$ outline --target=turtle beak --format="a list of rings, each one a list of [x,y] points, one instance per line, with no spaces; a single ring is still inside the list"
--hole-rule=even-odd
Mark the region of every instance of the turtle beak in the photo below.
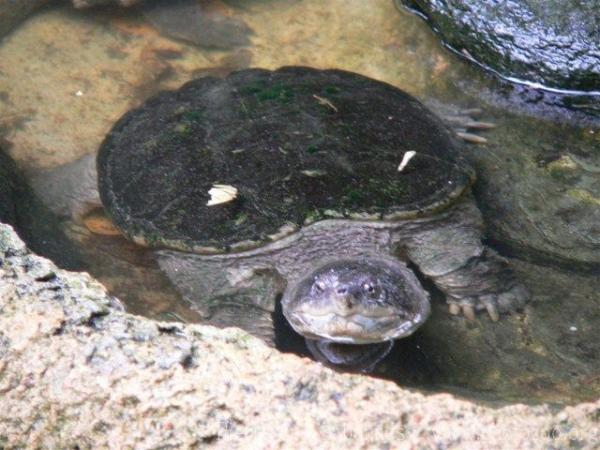
[[[330,304],[334,307],[332,312],[341,317],[347,317],[357,312],[358,300],[354,294],[350,289],[346,288],[339,288],[329,294],[331,299]]]

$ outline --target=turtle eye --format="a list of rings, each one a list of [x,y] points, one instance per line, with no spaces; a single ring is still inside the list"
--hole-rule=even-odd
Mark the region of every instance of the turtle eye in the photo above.
[[[322,281],[317,279],[313,284],[313,288],[317,293],[321,293],[325,291],[325,283]]]
[[[376,292],[376,288],[373,282],[364,282],[362,285],[363,292],[368,293],[366,294],[372,295]]]

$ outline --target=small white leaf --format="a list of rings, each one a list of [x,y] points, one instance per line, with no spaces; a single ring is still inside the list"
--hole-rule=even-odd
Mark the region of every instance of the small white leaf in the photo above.
[[[317,177],[321,176],[326,175],[326,172],[322,170],[316,169],[314,170],[302,170],[301,173],[307,176],[312,177]]]
[[[414,151],[408,151],[404,153],[402,160],[399,166],[398,165],[398,170],[399,172],[403,171],[410,161],[416,154],[416,152]]]
[[[238,192],[237,188],[229,185],[219,184],[214,184],[208,192],[211,198],[207,203],[207,206],[211,206],[225,203],[234,200],[237,196]]]

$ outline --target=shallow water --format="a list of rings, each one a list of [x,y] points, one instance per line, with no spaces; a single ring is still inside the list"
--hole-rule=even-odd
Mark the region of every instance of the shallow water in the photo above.
[[[516,271],[534,295],[525,311],[493,324],[484,316],[473,323],[449,315],[438,293],[432,318],[415,336],[401,342],[375,373],[407,385],[433,390],[450,390],[470,397],[513,401],[548,401],[568,403],[597,397],[600,392],[600,344],[596,335],[600,322],[600,131],[594,124],[553,110],[535,108],[535,100],[512,106],[506,87],[444,49],[424,23],[409,14],[398,12],[390,0],[257,1],[213,2],[214,10],[245,22],[253,31],[249,46],[223,50],[208,50],[163,36],[136,11],[115,9],[80,12],[64,6],[50,7],[32,17],[0,43],[0,132],[15,160],[28,174],[69,162],[85,154],[95,152],[107,131],[124,112],[162,89],[175,88],[190,79],[205,75],[220,75],[243,67],[273,68],[293,64],[340,68],[357,72],[394,84],[428,103],[435,100],[458,108],[483,107],[482,119],[494,121],[498,127],[484,133],[489,144],[464,146],[480,175],[475,193],[488,225],[490,241],[505,254],[513,256]],[[131,244],[119,236],[97,236],[69,220],[60,221],[60,228],[74,245],[50,252],[57,263],[90,272],[126,303],[129,311],[155,318],[197,320],[197,315],[178,300],[178,295],[158,269],[151,252]],[[301,340],[295,341],[282,324],[283,349],[303,350]],[[53,237],[38,236],[38,251],[43,251]],[[24,224],[36,232],[36,224]]]

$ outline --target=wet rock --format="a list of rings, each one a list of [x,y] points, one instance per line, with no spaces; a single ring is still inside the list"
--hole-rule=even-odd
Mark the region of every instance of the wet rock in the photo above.
[[[77,8],[85,8],[102,5],[113,4],[117,4],[123,6],[130,6],[145,0],[72,0],[73,5]]]
[[[391,383],[358,375],[338,374],[309,361],[269,349],[260,341],[236,329],[219,330],[205,326],[159,323],[124,313],[118,301],[107,295],[103,287],[87,275],[59,270],[49,261],[29,253],[9,226],[0,225],[0,390],[2,397],[0,412],[0,446],[4,448],[42,447],[47,448],[167,448],[196,447],[210,444],[217,448],[284,448],[295,447],[320,448],[565,448],[576,442],[578,448],[594,448],[600,437],[597,424],[600,401],[560,409],[547,405],[529,406],[521,404],[491,407],[462,400],[447,394],[426,395],[404,390]]]
[[[158,0],[143,7],[142,12],[146,19],[165,35],[204,47],[224,49],[239,46],[244,46],[250,43],[249,36],[253,33],[249,26],[240,20],[227,15],[223,12],[224,7],[217,2],[213,1],[198,2],[193,0]]]
[[[566,125],[554,126],[545,120],[508,114],[500,111],[476,109],[470,117],[465,117],[454,105],[434,99],[426,99],[428,105],[457,129],[457,124],[466,124],[469,138],[474,131],[487,140],[484,145],[464,145],[464,154],[477,172],[477,181],[474,187],[478,205],[486,223],[486,236],[506,256],[516,257],[540,264],[548,265],[575,272],[600,273],[600,160],[600,134],[597,129]],[[491,121],[496,126],[483,130],[477,130],[477,123]],[[474,95],[468,104],[472,106],[480,103]]]
[[[249,36],[253,33],[250,27],[242,21],[232,16],[230,9],[226,4],[217,0],[155,0],[151,1],[137,0],[72,0],[75,7],[80,8],[87,8],[100,5],[115,4],[122,6],[131,6],[135,4],[144,2],[140,9],[144,17],[164,35],[203,47],[217,49],[227,49],[250,44]]]
[[[600,270],[600,156],[599,152],[600,136],[595,129],[582,129],[566,126],[552,127],[543,121],[515,116],[503,119],[497,128],[487,133],[488,145],[484,148],[466,148],[470,158],[477,169],[478,179],[475,189],[478,202],[487,223],[488,236],[502,246],[504,253],[570,270],[581,270],[598,274]]]
[[[427,18],[431,26],[437,31],[448,46],[505,77],[543,85],[550,88],[587,91],[599,90],[600,82],[600,37],[598,30],[600,23],[598,12],[600,4],[597,0],[577,0],[545,1],[520,0],[500,1],[460,0],[451,2],[439,0],[396,0],[396,3],[408,6]]]
[[[0,38],[8,33],[37,8],[46,4],[50,0],[0,0]]]
[[[482,73],[481,81],[475,82],[471,79],[465,79],[457,80],[456,84],[463,94],[472,98],[474,102],[481,105],[486,104],[509,111],[543,119],[556,124],[568,124],[580,127],[600,127],[600,96],[589,95],[585,94],[577,95],[568,94],[546,90],[523,84],[512,83],[497,79],[490,79]]]
[[[6,152],[0,147],[0,222],[6,222],[14,225],[16,221],[16,204],[18,192],[17,169],[14,162]]]
[[[22,172],[7,152],[0,148],[0,221],[8,223],[18,229],[20,234],[30,247],[39,253],[52,258],[61,256],[64,268],[83,268],[78,252],[62,230],[57,219],[46,206],[41,203],[32,190]]]

